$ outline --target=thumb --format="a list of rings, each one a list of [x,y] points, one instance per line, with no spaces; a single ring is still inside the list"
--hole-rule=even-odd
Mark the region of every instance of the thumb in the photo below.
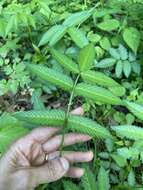
[[[69,168],[69,164],[67,160],[65,158],[61,157],[60,157],[58,158],[57,158],[53,160],[47,161],[49,162],[44,165],[39,167],[31,168],[30,171],[31,169],[30,173],[32,177],[32,182],[33,186],[38,186],[40,184],[53,182],[63,177],[67,172]]]

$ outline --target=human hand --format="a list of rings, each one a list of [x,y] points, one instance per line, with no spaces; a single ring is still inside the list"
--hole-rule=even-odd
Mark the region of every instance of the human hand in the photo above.
[[[60,130],[59,128],[47,127],[43,127],[35,129],[29,134],[25,136],[17,141],[12,145],[7,153],[1,158],[0,163],[0,190],[32,190],[40,184],[53,182],[65,176],[75,178],[80,178],[84,173],[84,169],[71,166],[74,163],[83,162],[87,162],[91,161],[93,157],[93,153],[91,151],[87,152],[63,152],[63,155],[61,157],[58,150],[60,146],[61,142],[62,135],[57,134]],[[65,135],[64,142],[64,146],[72,145],[79,142],[85,142],[91,139],[89,136],[81,134],[69,133]],[[78,108],[72,113],[78,114],[82,114],[82,109]]]

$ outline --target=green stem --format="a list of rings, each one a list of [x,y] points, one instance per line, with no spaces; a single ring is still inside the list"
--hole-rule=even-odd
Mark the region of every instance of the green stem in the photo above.
[[[62,138],[60,148],[60,155],[62,155],[62,153],[64,142],[64,138],[66,130],[68,123],[68,119],[71,108],[72,102],[74,96],[75,88],[78,82],[80,75],[79,73],[74,83],[70,97],[67,109],[65,116],[65,118],[63,128]]]

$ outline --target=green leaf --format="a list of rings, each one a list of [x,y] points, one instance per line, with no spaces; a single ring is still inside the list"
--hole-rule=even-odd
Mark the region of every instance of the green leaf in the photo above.
[[[135,174],[132,168],[130,172],[129,171],[128,179],[128,183],[131,187],[135,187],[136,183],[135,176]]]
[[[129,61],[124,61],[123,66],[123,71],[126,77],[128,78],[131,72],[131,65]]]
[[[112,129],[116,132],[118,136],[124,137],[134,140],[139,140],[143,139],[143,129],[140,127],[135,126],[131,125],[122,125],[120,126],[113,126]]]
[[[84,11],[71,14],[63,23],[64,26],[69,26],[67,27],[75,26],[81,24],[85,21],[92,15],[94,8],[87,11]]]
[[[135,73],[138,75],[141,73],[141,65],[137,62],[132,62],[131,65],[132,69],[134,72]]]
[[[61,127],[64,125],[65,119],[65,112],[60,110],[50,110],[48,111],[33,111],[17,112],[13,114],[13,116],[21,121],[25,121],[27,123],[33,124],[37,126],[42,125],[47,125]],[[93,137],[108,138],[112,138],[112,137],[109,131],[105,128],[93,121],[87,118],[79,116],[71,115],[70,114],[68,121],[68,127],[70,130],[78,132],[87,134]]]
[[[85,118],[81,116],[70,116],[68,121],[69,121],[68,125],[69,129],[73,130],[71,131],[76,131],[82,133],[87,134],[92,137],[102,138],[106,139],[107,138],[112,138],[112,137],[109,131],[104,127],[103,127],[97,123],[87,118]]]
[[[125,95],[126,89],[122,86],[112,86],[114,87],[109,87],[109,90],[116,96],[117,96],[121,97]]]
[[[8,127],[13,127],[18,126],[16,127],[21,127],[21,123],[15,118],[10,115],[11,114],[5,113],[0,117],[0,131],[2,127],[3,128]]]
[[[45,110],[45,107],[43,102],[42,101],[40,95],[41,97],[41,90],[39,89],[38,89],[34,90],[34,92],[32,94],[31,102],[32,102],[34,110]]]
[[[63,74],[52,69],[48,68],[44,66],[38,65],[30,64],[27,66],[31,72],[32,73],[34,74],[39,78],[46,82],[49,82],[54,85],[61,87],[62,89],[70,91],[71,90],[73,86],[73,82],[71,78]]]
[[[127,44],[133,51],[136,55],[140,42],[140,33],[137,29],[133,27],[128,27],[130,28],[126,28],[124,31],[123,36],[124,40]]]
[[[111,154],[112,159],[119,165],[117,166],[123,167],[127,165],[127,162],[125,158],[119,155],[115,154]]]
[[[9,20],[5,30],[5,36],[7,36],[14,28],[15,26],[16,28],[16,17],[17,16],[13,15],[9,18],[11,19]]]
[[[120,60],[119,60],[116,65],[115,70],[115,71],[117,78],[120,78],[123,70],[123,62]]]
[[[80,190],[78,186],[71,181],[63,181],[64,189],[65,190]]]
[[[79,66],[81,71],[85,71],[90,69],[91,68],[95,58],[95,49],[93,44],[90,44],[81,49],[80,53],[79,54],[78,60]]]
[[[137,103],[132,102],[125,100],[124,101],[125,105],[130,111],[132,113],[138,118],[142,120],[143,120],[143,106]]]
[[[106,58],[102,60],[95,65],[97,68],[107,68],[112,66],[116,63],[116,59],[112,58]]]
[[[98,28],[102,30],[110,32],[111,31],[118,29],[120,25],[119,21],[115,19],[109,19],[111,20],[106,20],[98,24],[97,25]]]
[[[109,190],[110,188],[109,180],[109,176],[108,171],[107,171],[102,167],[101,166],[98,174],[98,189],[101,190]]]
[[[89,44],[88,40],[84,34],[81,30],[74,27],[72,27],[68,29],[68,32],[71,38],[79,48],[83,48],[85,46]]]
[[[54,26],[47,31],[42,37],[38,45],[39,46],[45,45],[45,44],[49,43],[50,46],[54,46],[64,35],[66,33],[67,29],[65,26],[61,25],[56,25]]]
[[[110,48],[109,51],[110,55],[115,59],[118,60],[120,60],[120,55],[118,49],[112,48]]]
[[[118,49],[119,51],[120,56],[123,61],[128,59],[128,52],[126,48],[121,44],[120,44]]]
[[[100,41],[100,45],[103,49],[108,50],[109,50],[110,47],[111,49],[111,44],[108,38],[107,37],[103,37]]]
[[[86,98],[92,99],[93,101],[98,102],[105,104],[121,105],[122,103],[121,99],[112,94],[110,91],[102,87],[97,86],[93,86],[85,83],[80,83],[76,86],[75,91],[76,95],[82,96]]]
[[[97,190],[96,183],[95,181],[96,177],[92,172],[89,167],[86,166],[85,169],[84,175],[81,179],[81,183],[84,190]]]
[[[24,135],[28,132],[28,130],[22,127],[13,126],[15,127],[6,126],[8,127],[5,127],[1,129],[0,130],[0,152],[2,152],[2,153],[6,150],[8,146],[18,138]]]
[[[102,73],[97,71],[93,71],[89,70],[90,71],[85,71],[81,73],[81,75],[84,81],[92,84],[96,84],[107,87],[118,86],[120,86],[120,84],[116,82],[116,81]]]
[[[72,72],[77,74],[78,73],[79,73],[78,65],[70,58],[64,54],[61,53],[61,52],[54,49],[52,49],[50,50],[54,59],[64,67],[68,70]]]

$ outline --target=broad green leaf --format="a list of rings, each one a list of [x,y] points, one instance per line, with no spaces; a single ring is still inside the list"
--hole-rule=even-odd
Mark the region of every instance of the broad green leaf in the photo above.
[[[111,49],[111,44],[108,38],[107,37],[103,37],[100,41],[100,45],[103,49],[108,50],[109,50],[110,47]]]
[[[71,181],[63,181],[64,189],[65,190],[80,190],[78,186]]]
[[[128,78],[131,72],[131,65],[129,61],[124,61],[123,64],[123,69],[124,75]]]
[[[13,117],[8,113],[4,113],[0,118],[0,131],[2,127],[3,128],[8,127],[13,127],[18,126],[16,127],[21,127],[21,123],[15,118]]]
[[[104,139],[109,138],[111,139],[112,137],[109,131],[104,127],[103,127],[97,123],[87,118],[86,118],[79,116],[70,116],[68,121],[69,121],[68,125],[69,129],[72,129],[70,130],[80,132],[86,134],[87,134],[92,137],[102,138]]]
[[[102,30],[110,32],[111,31],[118,29],[120,25],[119,21],[115,19],[109,19],[111,20],[106,20],[98,24],[97,25],[98,28]]]
[[[125,158],[119,155],[115,154],[111,154],[112,159],[118,164],[118,166],[122,167],[126,166],[127,162]]]
[[[81,183],[84,190],[97,190],[96,183],[95,181],[96,177],[92,172],[89,167],[86,166],[84,169],[85,169],[84,175],[81,179]]]
[[[89,70],[90,71],[85,71],[81,73],[81,75],[84,81],[88,83],[101,85],[102,86],[109,87],[116,86],[120,86],[120,84],[116,82],[116,81],[102,73],[97,71],[93,71]]]
[[[65,119],[65,112],[60,110],[50,110],[46,111],[33,111],[17,112],[12,115],[21,121],[24,121],[28,123],[33,124],[37,126],[42,125],[47,125],[61,127],[64,125]],[[68,121],[68,127],[70,130],[78,132],[87,134],[93,137],[106,138],[112,138],[112,137],[109,131],[105,128],[93,121],[87,118],[79,116],[71,115],[70,114]]]
[[[109,90],[116,96],[123,97],[121,96],[125,95],[126,89],[122,86],[111,86],[113,87],[109,87]]]
[[[68,29],[68,32],[71,38],[79,48],[83,48],[85,46],[89,44],[88,40],[85,35],[81,30],[74,27],[72,27]]]
[[[120,78],[123,70],[123,65],[124,65],[122,61],[120,60],[119,60],[116,65],[115,70],[115,71],[117,78]]]
[[[80,71],[85,71],[90,69],[91,68],[95,58],[95,49],[93,44],[90,44],[81,49],[79,55],[78,60]]]
[[[130,172],[129,171],[128,179],[128,183],[131,187],[135,187],[136,183],[135,176],[135,174],[132,168]]]
[[[61,87],[63,89],[67,90],[71,90],[73,86],[73,82],[71,78],[61,73],[47,67],[39,65],[30,64],[27,66],[31,72],[32,73],[36,75],[36,76],[46,82],[49,82],[54,85]]]
[[[62,25],[55,25],[51,27],[48,31],[44,33],[38,45],[39,46],[41,46],[47,44],[55,33],[58,31],[61,26]]]
[[[42,37],[40,41],[38,46],[41,46],[47,44],[48,42],[50,46],[52,46],[56,44],[64,35],[66,32],[67,28],[65,26],[61,25],[56,25],[52,27],[42,36]]]
[[[105,104],[122,105],[122,103],[121,99],[112,94],[110,91],[102,87],[96,86],[94,84],[94,86],[84,83],[80,83],[76,86],[75,91],[76,95],[82,96],[86,98],[92,99],[93,101],[98,102]]]
[[[107,171],[102,167],[101,166],[98,174],[98,189],[101,190],[109,190],[110,188],[109,178],[109,174],[108,173],[110,172]]]
[[[131,112],[138,118],[142,120],[143,120],[143,106],[137,103],[132,102],[125,100],[124,101],[125,105],[130,111]]]
[[[71,14],[63,23],[64,26],[69,26],[67,27],[75,26],[81,24],[85,21],[92,15],[94,8],[87,11],[84,11]]]
[[[97,68],[107,68],[112,66],[116,63],[116,59],[112,58],[106,58],[102,60],[95,65]]]
[[[128,27],[130,28],[126,28],[124,31],[123,36],[124,40],[127,44],[133,51],[136,55],[140,42],[140,33],[137,29],[133,27]]]
[[[18,138],[24,135],[28,132],[28,130],[22,127],[16,127],[18,126],[12,127],[8,126],[6,127],[5,127],[1,129],[0,130],[0,152],[2,152],[2,153],[6,150],[8,146]]]
[[[128,59],[128,52],[126,48],[121,44],[119,44],[119,48],[118,48],[120,56],[123,61]]]
[[[135,61],[136,62],[132,62],[131,65],[132,69],[134,72],[135,73],[139,75],[141,72],[141,64]]]
[[[9,20],[5,30],[5,35],[6,37],[9,33],[10,32],[14,29],[15,26],[16,28],[16,17],[17,16],[13,15],[9,18],[11,19]]]
[[[125,147],[117,149],[118,154],[125,158],[126,159],[132,159],[135,160],[133,159],[137,160],[139,156],[140,151],[136,148],[131,147],[127,148],[128,147]]]
[[[120,59],[120,55],[118,49],[112,48],[110,48],[109,51],[110,55],[115,59],[118,60]]]
[[[61,53],[61,52],[54,49],[52,49],[50,50],[54,59],[64,67],[68,70],[74,73],[79,73],[78,65],[70,58],[64,54]]]
[[[122,125],[120,126],[113,126],[112,129],[116,132],[118,136],[124,137],[134,140],[139,140],[143,139],[143,129],[140,127],[135,126],[131,125]]]
[[[49,42],[49,46],[54,46],[60,39],[61,41],[61,39],[65,34],[67,32],[67,28],[62,25],[61,25],[54,35],[52,37],[50,41]]]

